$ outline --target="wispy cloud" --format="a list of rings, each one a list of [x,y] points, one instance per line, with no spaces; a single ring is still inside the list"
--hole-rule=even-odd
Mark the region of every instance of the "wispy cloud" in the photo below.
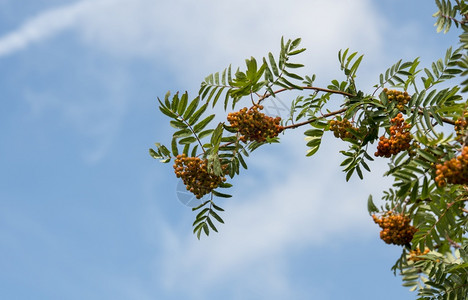
[[[93,1],[89,1],[85,0],[74,4],[48,10],[28,20],[21,26],[17,29],[7,34],[0,38],[0,57],[8,55],[25,48],[34,43],[45,39],[55,35],[68,28],[76,24],[77,20],[87,12],[94,5]]]
[[[304,46],[311,50],[308,55],[309,65],[314,68],[313,72],[325,71],[336,58],[336,53],[340,48],[349,47],[370,53],[380,47],[382,40],[380,32],[382,23],[369,1],[303,1],[295,0],[285,3],[263,0],[253,2],[244,0],[232,2],[203,0],[195,2],[188,0],[169,1],[134,0],[107,7],[105,11],[93,10],[79,29],[84,41],[91,46],[100,48],[115,55],[142,55],[148,58],[168,62],[170,66],[181,73],[179,78],[192,82],[194,75],[198,77],[230,63],[243,63],[243,59],[251,55],[259,56],[270,50],[277,51],[281,35],[288,38],[303,37]]]
[[[170,59],[172,64],[188,65],[192,68],[225,64],[226,60],[238,59],[240,62],[248,54],[262,55],[266,49],[276,49],[280,35],[288,37],[303,37],[308,47],[316,49],[317,55],[313,58],[313,62],[319,62],[335,54],[338,48],[347,47],[372,48],[380,44],[379,25],[376,15],[367,1],[313,1],[305,2],[297,0],[291,1],[286,5],[264,0],[253,2],[245,0],[239,1],[235,5],[225,2],[199,1],[195,2],[186,0],[176,2],[143,0],[83,0],[72,4],[47,10],[28,20],[17,29],[0,38],[0,56],[8,55],[51,37],[69,28],[75,28],[89,46],[98,47],[107,51],[123,55],[144,55],[152,57],[162,55]],[[197,52],[198,60],[193,60],[193,52]]]

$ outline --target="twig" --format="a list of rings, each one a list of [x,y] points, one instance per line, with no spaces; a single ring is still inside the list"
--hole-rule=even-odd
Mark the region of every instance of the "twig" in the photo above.
[[[446,237],[446,238],[450,245],[455,248],[459,249],[463,247],[462,246],[456,242],[451,239],[447,234]]]
[[[467,21],[465,20],[461,20],[461,21],[456,19],[456,18],[449,16],[441,14],[441,17],[443,17],[447,19],[450,19],[456,23],[461,24],[459,25],[463,25],[467,23]]]
[[[338,94],[349,97],[354,97],[355,95],[342,91],[323,88],[317,87],[305,86],[300,88],[307,90],[312,90],[325,92],[334,94]],[[258,100],[258,103],[271,96],[273,95],[271,94],[266,94]],[[280,93],[286,91],[291,89],[284,88],[274,92],[274,94]]]
[[[299,123],[298,123],[283,127],[283,130],[290,129],[294,129],[301,126],[314,122],[318,120],[332,116],[346,112],[348,108],[344,108],[327,114],[323,114],[322,116],[310,119],[306,121]]]

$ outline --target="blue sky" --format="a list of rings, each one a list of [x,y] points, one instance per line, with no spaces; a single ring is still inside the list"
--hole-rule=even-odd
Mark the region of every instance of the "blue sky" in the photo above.
[[[365,54],[358,83],[364,89],[371,87],[381,72],[401,58],[411,60],[419,55],[424,64],[443,56],[447,47],[457,43],[457,34],[436,34],[431,16],[436,10],[435,4],[428,0],[406,1],[326,0],[304,1],[253,1],[66,0],[0,0],[0,162],[0,299],[411,299],[415,298],[389,270],[401,252],[398,247],[385,245],[378,237],[379,230],[366,213],[367,196],[372,192],[377,198],[390,182],[381,176],[386,162],[379,160],[371,166],[377,170],[362,181],[354,179],[346,183],[339,167],[342,158],[337,150],[346,146],[327,135],[320,152],[312,158],[305,158],[306,147],[299,129],[282,137],[284,143],[259,150],[249,158],[249,170],[234,180],[233,199],[218,201],[226,210],[220,233],[198,241],[190,232],[194,214],[176,199],[176,180],[171,165],[160,164],[147,154],[154,142],[169,143],[171,131],[168,121],[157,109],[156,97],[163,97],[167,90],[186,90],[194,96],[204,76],[230,65],[241,65],[247,56],[261,57],[270,51],[277,53],[281,35],[290,38],[301,37],[308,50],[300,58],[306,65],[305,74],[317,73],[319,84],[323,86],[340,75],[336,57],[339,49],[348,47]],[[288,97],[281,95],[281,101],[288,103]]]

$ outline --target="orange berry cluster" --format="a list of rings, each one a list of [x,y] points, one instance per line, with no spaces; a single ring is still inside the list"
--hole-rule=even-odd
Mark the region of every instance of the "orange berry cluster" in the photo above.
[[[401,214],[394,214],[390,212],[384,216],[380,218],[374,215],[372,216],[375,223],[377,223],[382,229],[380,233],[380,238],[388,244],[403,245],[410,243],[412,239],[414,234],[417,230],[414,226],[410,225],[411,219],[408,217]]]
[[[424,260],[426,259],[418,257],[418,256],[424,255],[430,252],[430,249],[426,247],[424,251],[421,251],[418,247],[416,250],[412,250],[409,252],[409,256],[408,260],[411,261],[415,261],[413,262]]]
[[[266,115],[260,112],[264,107],[260,105],[255,105],[249,109],[245,108],[241,109],[239,112],[229,113],[227,119],[232,127],[236,128],[241,134],[240,140],[244,142],[251,141],[264,142],[268,138],[276,137],[284,128],[280,124],[281,118],[279,117],[274,118]]]
[[[395,118],[391,119],[392,126],[389,127],[390,133],[390,138],[388,138],[381,136],[377,147],[377,151],[374,155],[376,156],[389,157],[402,151],[409,149],[411,145],[410,143],[412,139],[411,135],[409,131],[411,126],[405,122],[401,113],[399,113]]]
[[[442,164],[436,164],[436,175],[435,179],[436,183],[439,187],[443,187],[447,185],[447,183],[452,184],[459,184],[468,185],[468,146],[465,146],[462,151],[460,155],[450,160],[446,161]]]
[[[227,181],[225,177],[215,175],[208,172],[207,167],[207,160],[203,160],[198,157],[187,157],[184,153],[176,157],[174,166],[173,165],[177,178],[182,178],[184,184],[189,191],[195,195],[198,200],[210,192],[214,189],[218,187],[222,182]]]
[[[383,91],[385,92],[390,103],[391,102],[396,101],[396,106],[400,111],[404,111],[405,105],[411,100],[411,96],[406,92],[407,91],[403,92],[395,90],[388,90],[386,87]]]
[[[343,139],[351,139],[356,137],[348,130],[348,129],[352,128],[356,130],[358,130],[358,128],[352,126],[351,122],[347,119],[345,118],[342,120],[332,120],[328,123],[330,123],[330,129],[334,134],[335,137]]]
[[[464,140],[466,140],[467,130],[468,120],[467,122],[468,117],[464,117],[466,118],[459,118],[459,119],[455,121],[455,131],[457,136],[457,140],[458,140],[463,143]]]

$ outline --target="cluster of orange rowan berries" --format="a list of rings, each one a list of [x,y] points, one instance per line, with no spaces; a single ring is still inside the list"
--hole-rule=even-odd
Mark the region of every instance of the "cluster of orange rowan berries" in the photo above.
[[[404,111],[405,105],[411,100],[411,96],[406,92],[407,91],[403,92],[395,90],[388,90],[386,87],[383,91],[385,92],[390,103],[391,102],[396,101],[396,106],[400,111]]]
[[[435,181],[439,187],[443,187],[449,184],[459,184],[468,185],[468,146],[465,146],[462,150],[461,154],[456,157],[441,164],[436,164],[436,174]]]
[[[468,123],[468,117],[466,114],[465,117],[459,118],[459,119],[455,121],[455,131],[457,136],[457,140],[458,140],[463,143],[466,140]]]
[[[173,166],[177,177],[182,179],[184,184],[189,191],[195,195],[198,200],[210,192],[214,189],[218,187],[222,182],[226,181],[226,177],[219,176],[208,172],[207,165],[207,160],[203,160],[198,157],[188,157],[184,154],[179,154],[176,158]],[[227,167],[223,167],[224,170]]]
[[[349,129],[353,129],[358,130],[358,128],[354,127],[348,119],[344,118],[343,120],[332,120],[329,122],[330,126],[330,130],[333,132],[335,137],[342,139],[351,139],[356,137],[349,131]]]
[[[377,151],[374,155],[376,156],[389,157],[410,148],[412,138],[410,132],[410,124],[406,123],[401,113],[400,112],[397,116],[391,119],[392,126],[389,127],[390,133],[390,138],[386,138],[385,136],[381,136],[377,147]]]
[[[248,109],[244,108],[237,112],[231,113],[228,114],[227,119],[232,127],[237,129],[241,135],[240,140],[244,142],[251,141],[264,142],[268,138],[276,137],[284,128],[280,124],[281,118],[279,117],[274,118],[266,115],[258,110],[263,110],[263,105],[255,105]]]
[[[408,260],[416,262],[417,261],[423,260],[425,259],[417,256],[419,256],[424,255],[430,252],[430,249],[426,247],[424,251],[421,251],[418,247],[416,250],[412,250],[409,252],[409,256]]]
[[[394,214],[390,212],[380,218],[375,215],[372,215],[374,222],[378,224],[382,229],[380,233],[380,238],[388,244],[403,245],[410,243],[412,239],[414,234],[417,230],[414,226],[410,225],[411,219],[408,217],[401,214]]]

